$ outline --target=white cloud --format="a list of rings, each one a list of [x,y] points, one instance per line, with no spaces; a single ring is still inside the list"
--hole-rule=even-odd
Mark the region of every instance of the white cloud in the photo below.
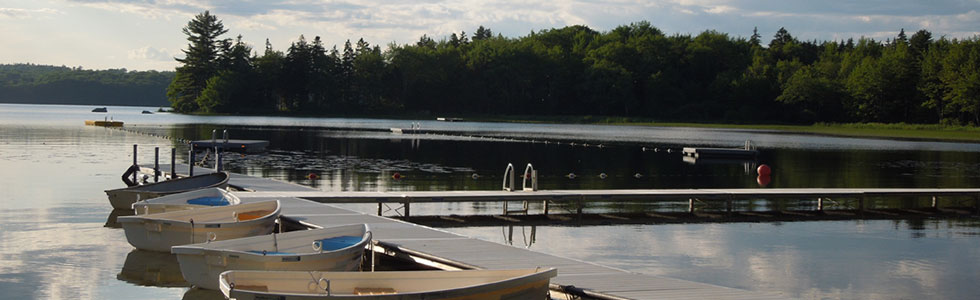
[[[140,48],[131,50],[128,54],[128,59],[142,60],[165,61],[174,61],[174,55],[166,49],[158,49],[148,46]]]
[[[54,9],[46,8],[35,9],[13,8],[0,8],[0,18],[15,18],[19,19],[30,18],[38,18],[45,17],[53,15],[62,14],[62,12]]]

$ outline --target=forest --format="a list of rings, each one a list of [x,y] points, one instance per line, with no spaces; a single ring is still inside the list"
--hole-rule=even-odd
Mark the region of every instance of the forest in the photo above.
[[[30,64],[0,64],[0,103],[69,104],[86,104],[141,106],[170,106],[164,92],[173,79],[175,72],[141,71],[129,71],[125,69],[87,70],[80,67],[51,66]]]

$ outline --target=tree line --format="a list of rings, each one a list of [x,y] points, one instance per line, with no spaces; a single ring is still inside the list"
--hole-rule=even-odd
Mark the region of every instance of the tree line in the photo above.
[[[668,35],[646,22],[637,22],[602,33],[581,25],[538,31],[519,38],[506,38],[480,26],[471,37],[462,32],[437,41],[425,35],[413,44],[389,44],[385,50],[361,40],[328,49],[318,36],[310,40],[301,35],[286,51],[275,50],[267,40],[263,51],[255,51],[239,37],[235,40],[220,37],[228,31],[215,16],[206,11],[192,19],[183,30],[190,41],[166,95],[178,112],[237,113],[352,114],[402,113],[457,114],[500,114],[538,116],[595,115],[673,121],[777,123],[854,122],[980,124],[980,38],[961,39],[935,38],[924,29],[907,36],[903,28],[895,37],[884,41],[864,38],[835,41],[802,41],[782,27],[766,45],[756,30],[748,39],[709,30],[696,35],[682,34]]]
[[[175,72],[141,71],[129,71],[125,69],[89,70],[78,67],[52,66],[29,64],[1,64],[0,69],[0,102],[11,103],[74,104],[128,105],[135,106],[165,106],[169,105],[164,92],[173,79]]]

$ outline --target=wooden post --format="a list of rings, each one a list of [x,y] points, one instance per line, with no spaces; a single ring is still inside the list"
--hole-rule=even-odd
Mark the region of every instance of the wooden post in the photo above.
[[[133,148],[133,166],[138,166],[137,157],[137,151],[138,145],[134,143]],[[140,172],[134,172],[132,176],[133,176],[133,183],[138,184],[138,173]]]
[[[933,209],[937,209],[939,208],[938,205],[937,196],[932,196],[932,202],[931,206]]]
[[[194,174],[193,170],[194,172],[195,152],[195,148],[193,143],[191,143],[190,146],[188,162],[189,166],[189,169],[188,176],[193,176]]]
[[[543,213],[544,215],[548,215],[549,211],[549,205],[548,200],[544,200],[543,203]]]
[[[159,147],[155,147],[154,174],[154,182],[159,182],[159,176],[160,172],[159,167]]]
[[[695,199],[693,198],[689,198],[689,207],[688,212],[693,214],[695,209],[694,203],[695,205]]]
[[[823,198],[818,198],[817,201],[817,211],[823,211]]]
[[[176,179],[177,177],[175,164],[176,160],[176,148],[172,148],[171,155],[171,166],[170,179]]]
[[[405,202],[403,203],[404,207],[404,217],[406,217],[406,218],[410,216],[410,202]]]
[[[382,204],[383,206],[382,202],[378,202],[377,214],[378,216],[382,216]]]

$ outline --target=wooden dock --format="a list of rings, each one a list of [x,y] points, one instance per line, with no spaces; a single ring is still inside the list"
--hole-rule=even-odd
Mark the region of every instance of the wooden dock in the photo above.
[[[708,148],[684,147],[681,152],[686,156],[698,158],[754,158],[758,155],[758,151],[753,149],[729,148]]]
[[[299,195],[304,194],[325,196],[324,192],[300,185],[268,179],[233,174],[229,184],[238,188],[257,192],[235,192],[244,203],[274,199],[282,203],[283,219],[312,227],[325,227],[344,224],[364,223],[369,225],[376,241],[375,253],[389,255],[442,269],[498,269],[540,267],[556,267],[560,274],[552,280],[552,289],[556,295],[562,290],[571,293],[581,293],[594,299],[787,299],[788,297],[775,293],[749,291],[671,278],[641,274],[482,240],[467,237],[441,230],[384,217],[361,213],[330,205],[287,195]],[[465,199],[466,192],[443,192],[458,195],[459,199]],[[430,192],[432,201],[436,201],[440,192]],[[179,174],[187,171],[187,165],[177,167]]]

